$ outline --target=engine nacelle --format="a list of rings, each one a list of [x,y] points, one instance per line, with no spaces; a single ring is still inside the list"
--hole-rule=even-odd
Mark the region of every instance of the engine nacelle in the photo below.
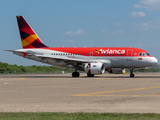
[[[117,74],[124,74],[125,73],[125,69],[123,68],[112,68],[108,70],[109,73],[112,74],[110,73]]]
[[[103,63],[99,62],[97,63],[86,63],[84,66],[84,71],[88,73],[89,74],[103,74],[105,71],[105,67]]]

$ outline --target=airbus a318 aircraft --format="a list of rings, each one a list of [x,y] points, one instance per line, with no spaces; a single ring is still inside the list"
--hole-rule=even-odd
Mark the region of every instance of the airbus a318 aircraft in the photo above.
[[[17,16],[17,20],[20,33],[21,40],[23,49],[13,50],[5,50],[7,51],[14,52],[12,53],[23,57],[29,59],[52,65],[59,66],[75,68],[75,72],[72,73],[72,77],[78,77],[80,76],[79,72],[76,71],[81,70],[82,70],[86,72],[88,77],[94,77],[95,74],[103,74],[106,70],[110,73],[117,74],[121,74],[125,73],[125,68],[129,68],[130,70],[130,77],[134,77],[133,70],[135,68],[147,67],[155,65],[158,61],[155,57],[151,56],[148,52],[142,49],[129,47],[52,47],[52,48],[45,45],[36,34],[30,26],[23,17],[24,16]]]

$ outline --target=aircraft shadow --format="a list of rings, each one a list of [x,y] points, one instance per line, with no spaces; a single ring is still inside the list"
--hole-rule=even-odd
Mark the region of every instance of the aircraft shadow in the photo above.
[[[37,75],[39,74],[33,75],[29,75],[21,74],[23,75],[18,74],[20,75],[0,75],[0,78],[66,78],[77,79],[75,78],[74,78],[70,75],[46,75],[48,74],[44,75]],[[84,76],[77,77],[79,78],[83,78],[81,79],[86,78],[90,79],[97,78],[105,78],[103,79],[108,78],[127,78],[128,80],[128,78],[132,79],[137,78],[160,78],[160,76],[156,75],[158,76],[154,75],[156,76],[152,75],[151,75],[149,76],[150,75],[144,76],[146,75],[139,76],[141,75],[136,76],[136,74],[134,78],[130,78],[128,74],[128,76],[120,76],[122,75],[118,76],[117,75],[115,76],[106,76],[108,75],[104,76],[105,75],[101,76],[96,76],[96,75],[93,77],[89,77],[82,75]]]

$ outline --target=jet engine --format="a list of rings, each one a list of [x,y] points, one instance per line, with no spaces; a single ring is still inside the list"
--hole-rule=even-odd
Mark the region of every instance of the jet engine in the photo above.
[[[105,71],[105,67],[103,63],[99,62],[97,63],[88,63],[84,64],[84,71],[88,73],[86,74],[103,74]]]
[[[110,73],[117,74],[124,74],[125,73],[125,69],[123,68],[112,68],[108,70],[109,73],[112,74]]]

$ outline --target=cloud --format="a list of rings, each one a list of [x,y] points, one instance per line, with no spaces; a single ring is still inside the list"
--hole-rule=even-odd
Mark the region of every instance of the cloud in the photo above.
[[[104,30],[102,30],[102,33],[107,34],[123,34],[125,32],[123,31],[116,31],[112,32]]]
[[[154,21],[144,22],[140,24],[136,24],[134,28],[134,29],[143,31],[156,30],[160,30],[160,19],[158,19]]]
[[[85,33],[83,29],[79,29],[78,31],[68,31],[64,33],[64,35],[73,36],[80,35],[84,35]]]
[[[134,8],[144,8],[151,11],[153,10],[157,10],[160,9],[160,0],[140,0],[140,2],[139,3],[134,5]]]
[[[143,12],[133,12],[131,13],[132,17],[145,17],[145,13]]]

